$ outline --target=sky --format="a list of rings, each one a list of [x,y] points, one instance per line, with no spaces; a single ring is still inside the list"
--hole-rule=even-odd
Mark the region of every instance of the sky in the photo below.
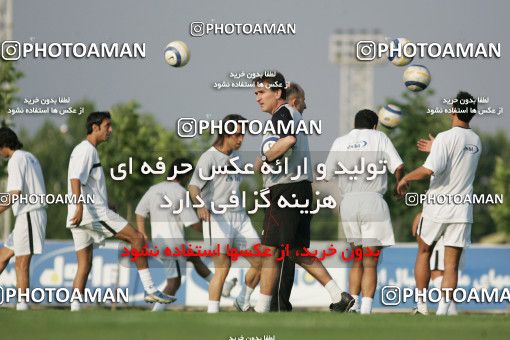
[[[259,112],[252,89],[213,89],[214,82],[226,80],[231,72],[251,72],[277,68],[290,81],[296,81],[305,89],[308,109],[304,112],[307,119],[322,119],[322,135],[310,139],[311,150],[327,150],[339,132],[339,67],[328,60],[329,36],[337,30],[378,30],[388,38],[405,37],[415,42],[462,43],[501,43],[501,57],[489,59],[421,59],[414,62],[428,66],[432,75],[430,87],[437,92],[430,102],[432,106],[440,105],[442,97],[451,98],[462,88],[477,96],[490,97],[490,106],[507,109],[508,76],[510,68],[508,58],[509,26],[506,16],[510,9],[509,3],[504,1],[335,1],[157,1],[111,0],[66,1],[62,0],[33,1],[17,0],[14,4],[14,40],[25,42],[130,42],[146,43],[146,58],[142,59],[21,59],[16,65],[26,76],[19,82],[21,98],[68,96],[73,101],[87,98],[95,102],[99,109],[108,109],[117,103],[135,100],[141,104],[142,111],[153,114],[164,127],[174,129],[178,118],[187,117],[219,119],[227,114],[238,113],[249,119],[268,119],[268,114]],[[198,21],[208,23],[295,23],[296,35],[213,35],[194,37],[190,35],[190,23]],[[387,63],[374,69],[374,111],[389,97],[398,97],[406,90],[402,82],[403,69]],[[184,68],[172,68],[163,59],[165,46],[173,40],[184,40],[191,52],[191,60]],[[472,125],[484,131],[508,130],[510,120],[508,111],[498,116],[476,116]],[[13,118],[17,129],[23,127],[34,132],[48,116],[18,115]],[[257,149],[260,137],[247,137],[245,147]],[[52,118],[60,125],[66,118]],[[424,137],[428,134],[424,126]]]

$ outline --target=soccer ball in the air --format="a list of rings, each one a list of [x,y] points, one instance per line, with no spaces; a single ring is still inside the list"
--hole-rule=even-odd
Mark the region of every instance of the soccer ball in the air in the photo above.
[[[173,41],[166,46],[165,51],[165,61],[170,65],[174,67],[180,67],[184,66],[188,63],[190,58],[190,54],[189,50],[187,46],[184,42],[180,41]]]
[[[412,51],[409,46],[405,46],[411,42],[405,38],[398,38],[390,41],[390,49],[388,58],[393,65],[400,66],[404,66],[410,64],[414,57],[406,57],[404,54],[404,50],[408,56]],[[401,54],[399,58],[397,51],[398,49]]]
[[[381,108],[379,112],[379,122],[383,125],[389,128],[393,128],[397,126],[400,122],[402,117],[402,113],[401,109],[397,106],[396,105],[388,104]]]
[[[431,76],[429,70],[425,66],[419,65],[410,65],[405,71],[403,75],[403,80],[406,87],[410,90],[416,92],[424,90],[429,85],[431,80]]]

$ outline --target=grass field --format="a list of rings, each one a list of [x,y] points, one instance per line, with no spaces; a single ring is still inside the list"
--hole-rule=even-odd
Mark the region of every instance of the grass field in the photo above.
[[[119,310],[114,312],[106,310],[85,310],[77,313],[61,310],[45,310],[18,312],[11,309],[0,309],[0,327],[2,338],[17,339],[90,339],[94,340],[103,339],[199,339],[208,340],[219,339],[226,340],[243,337],[264,339],[264,335],[273,335],[275,340],[292,339],[426,339],[508,339],[510,332],[510,320],[508,315],[463,315],[451,317],[415,316],[404,314],[376,314],[369,316],[323,312],[304,312],[259,314],[251,313],[224,312],[214,315],[209,315],[204,312],[193,312],[171,311],[156,313],[140,310]]]

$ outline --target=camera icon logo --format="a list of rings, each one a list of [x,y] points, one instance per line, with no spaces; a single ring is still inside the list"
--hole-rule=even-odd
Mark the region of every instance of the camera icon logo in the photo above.
[[[406,193],[405,196],[405,203],[406,205],[411,207],[413,206],[417,206],[419,203],[419,197],[418,193]]]
[[[1,50],[1,55],[3,60],[10,61],[15,61],[21,58],[21,45],[18,41],[14,41],[8,40],[3,42],[2,41]]]
[[[376,57],[376,45],[374,41],[362,40],[363,41],[359,41],[356,45],[356,56],[357,60],[362,61],[371,61],[375,59]]]
[[[9,206],[11,203],[11,198],[9,193],[0,193],[0,206]]]
[[[192,138],[196,136],[197,134],[197,123],[196,119],[192,118],[180,118],[177,123],[177,133],[179,137],[184,138]]]
[[[381,303],[386,306],[396,306],[400,304],[401,302],[401,294],[400,287],[396,286],[384,286],[381,291]]]
[[[190,35],[196,37],[200,37],[204,35],[205,33],[205,24],[202,22],[192,22],[190,25]]]

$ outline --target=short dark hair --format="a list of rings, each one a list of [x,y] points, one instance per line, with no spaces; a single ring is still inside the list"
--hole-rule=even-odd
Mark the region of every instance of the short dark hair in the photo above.
[[[220,146],[222,145],[225,138],[228,134],[226,131],[227,122],[230,121],[234,121],[238,122],[246,119],[242,116],[238,114],[229,114],[222,119],[222,126],[221,133],[219,133],[216,139],[213,144],[215,146]]]
[[[266,83],[270,84],[274,84],[278,83],[283,85],[282,86],[278,86],[270,87],[270,91],[276,92],[277,90],[281,90],[281,99],[285,100],[287,97],[286,86],[286,82],[284,77],[281,73],[277,71],[272,71],[274,72],[264,72],[264,74],[254,79],[254,84],[256,85]]]
[[[453,103],[453,107],[458,118],[465,123],[469,123],[472,118],[476,115],[477,109],[477,101],[469,93],[464,91],[460,91],[455,98],[458,100]]]
[[[193,167],[193,162],[186,158],[176,158],[172,163],[167,176],[169,177],[173,177],[174,175],[174,170],[180,171],[184,170],[184,164],[191,164],[192,166]],[[191,174],[189,172],[185,174],[179,174],[174,178],[179,182]],[[193,172],[193,168],[192,169]]]
[[[97,112],[92,112],[88,115],[86,123],[87,134],[91,134],[93,131],[93,125],[99,125],[106,119],[110,119],[111,121],[111,116],[110,112],[106,111],[95,111]]]
[[[20,149],[24,146],[23,145],[19,140],[15,132],[9,128],[7,127],[1,127],[0,130],[0,148],[6,147],[12,150],[16,150]]]
[[[378,124],[378,118],[377,114],[373,111],[368,109],[365,109],[358,111],[355,116],[354,128],[358,129],[371,129],[376,125]]]
[[[297,96],[302,96],[304,92],[304,91],[297,83],[291,82],[287,88],[286,89],[286,98],[290,98],[289,97],[294,95]]]

